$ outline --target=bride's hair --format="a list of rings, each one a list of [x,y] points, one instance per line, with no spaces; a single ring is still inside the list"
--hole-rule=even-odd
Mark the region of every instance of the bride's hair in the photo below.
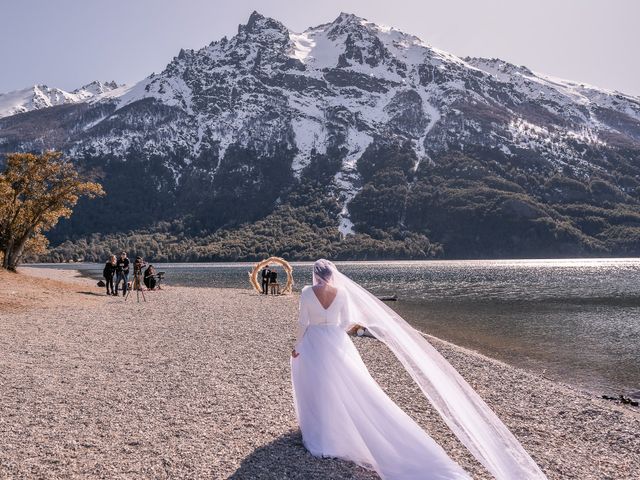
[[[336,268],[333,263],[328,260],[324,259],[319,259],[314,263],[313,276],[313,284],[331,284],[332,282],[333,273]]]

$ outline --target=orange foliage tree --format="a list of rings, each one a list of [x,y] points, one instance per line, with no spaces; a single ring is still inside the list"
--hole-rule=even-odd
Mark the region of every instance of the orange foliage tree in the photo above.
[[[26,254],[45,253],[48,243],[43,233],[56,225],[60,218],[68,218],[79,198],[83,196],[91,198],[105,194],[100,184],[83,180],[71,162],[64,158],[60,152],[46,152],[39,155],[27,153],[14,153],[6,155],[5,169],[0,175],[0,251],[2,255],[2,268],[14,271],[19,263]]]

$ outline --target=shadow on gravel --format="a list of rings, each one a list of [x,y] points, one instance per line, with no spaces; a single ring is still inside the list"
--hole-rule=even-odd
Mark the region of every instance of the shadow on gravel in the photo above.
[[[380,478],[373,472],[368,471],[352,463],[331,459],[316,458],[307,452],[302,443],[300,432],[291,432],[270,443],[258,448],[243,460],[239,468],[228,478],[233,480],[262,479],[332,479],[371,480]]]

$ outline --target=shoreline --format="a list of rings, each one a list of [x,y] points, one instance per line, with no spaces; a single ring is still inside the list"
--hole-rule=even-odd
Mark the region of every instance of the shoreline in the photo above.
[[[44,283],[55,291],[44,299],[25,296],[31,307],[10,312],[0,310],[0,348],[6,353],[0,360],[0,476],[31,477],[106,476],[112,478],[136,477],[291,478],[377,479],[377,475],[345,462],[311,457],[302,446],[292,405],[289,371],[289,350],[294,337],[298,295],[264,298],[249,290],[170,286],[159,292],[150,292],[146,304],[102,296],[94,282],[67,275],[74,270],[45,268]],[[503,420],[547,474],[552,479],[633,478],[640,468],[640,454],[635,447],[640,439],[640,414],[638,410],[594,397],[582,391],[426,334],[430,342],[449,360]],[[490,478],[450,432],[387,348],[372,338],[353,339],[371,373],[389,395],[475,478]],[[55,296],[59,282],[68,283],[65,295]]]
[[[572,262],[584,261],[588,262],[595,261],[628,261],[633,260],[640,261],[640,256],[630,256],[626,257],[622,256],[566,257],[550,257],[506,257],[494,258],[490,257],[484,258],[440,258],[398,259],[354,260],[335,260],[334,263],[339,264],[381,264],[390,262],[399,263],[413,263],[417,262],[421,263],[456,262],[492,262],[507,263],[514,262],[537,263],[548,261],[557,262],[561,261]],[[263,257],[256,260],[202,261],[174,261],[170,262],[166,261],[161,262],[151,260],[152,263],[168,264],[177,265],[184,264],[195,265],[204,264],[235,265],[240,264],[253,265],[265,259]],[[60,266],[67,265],[71,266],[76,265],[99,264],[102,262],[78,261],[70,261],[66,262],[41,262],[23,263],[22,266],[32,266],[36,267],[44,265]],[[307,260],[295,260],[289,261],[290,265],[301,264],[313,264],[318,258]]]

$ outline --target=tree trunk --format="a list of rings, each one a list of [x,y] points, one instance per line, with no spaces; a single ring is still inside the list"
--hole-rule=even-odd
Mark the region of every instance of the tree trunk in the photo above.
[[[23,253],[26,240],[22,240],[16,246],[12,241],[8,246],[4,253],[3,268],[15,272],[20,261]]]
[[[5,254],[3,261],[3,268],[7,269],[7,270],[15,272],[17,267],[18,260],[13,252],[14,251],[8,251]]]
[[[12,254],[13,248],[13,241],[9,241],[6,247],[3,251],[3,261],[2,268],[10,270],[10,265],[9,261]]]

